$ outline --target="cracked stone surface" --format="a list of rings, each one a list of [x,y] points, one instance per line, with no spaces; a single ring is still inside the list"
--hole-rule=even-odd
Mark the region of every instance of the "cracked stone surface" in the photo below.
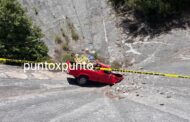
[[[150,36],[142,37],[143,36],[131,37],[126,31],[126,34],[123,33],[123,28],[116,25],[121,22],[120,18],[116,18],[116,16],[110,5],[109,5],[107,0],[52,0],[19,0],[22,4],[27,10],[27,14],[33,19],[35,23],[41,27],[43,32],[45,36],[44,40],[50,50],[49,54],[54,57],[54,51],[57,47],[55,43],[55,36],[61,36],[62,34],[61,29],[69,38],[69,45],[71,49],[78,53],[83,49],[87,47],[90,49],[93,49],[97,51],[99,55],[100,55],[111,62],[116,60],[120,63],[125,64],[127,60],[138,66],[141,65],[145,67],[152,65],[159,65],[162,63],[179,59],[188,60],[190,59],[189,54],[190,36],[190,29],[185,30],[175,29],[170,32],[161,34],[154,38],[150,38]],[[69,30],[67,24],[67,19],[68,17],[71,24],[72,22],[80,39],[77,41],[73,41]],[[153,62],[159,61],[161,60],[160,64],[157,64]],[[39,12],[36,16],[35,11]],[[128,41],[132,40],[132,42]]]
[[[27,13],[34,21],[38,25],[39,25],[46,37],[43,39],[49,48],[49,55],[54,57],[54,51],[57,47],[55,43],[55,37],[58,36],[62,37],[62,30],[69,38],[69,48],[78,53],[82,50],[81,49],[87,48],[95,50],[101,55],[111,60],[115,60],[116,55],[120,60],[124,58],[120,51],[121,49],[114,43],[118,40],[120,40],[120,34],[115,24],[116,22],[116,18],[112,9],[107,0],[52,0],[19,0],[22,5],[27,9]],[[79,41],[74,41],[71,37],[71,33],[67,25],[68,21],[73,24],[77,34],[79,37]],[[36,10],[38,14],[36,16]]]

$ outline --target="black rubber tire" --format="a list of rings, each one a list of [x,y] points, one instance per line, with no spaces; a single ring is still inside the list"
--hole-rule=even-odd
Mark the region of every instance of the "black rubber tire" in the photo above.
[[[89,79],[85,76],[81,76],[77,78],[77,82],[79,85],[83,85],[87,84],[88,80]]]

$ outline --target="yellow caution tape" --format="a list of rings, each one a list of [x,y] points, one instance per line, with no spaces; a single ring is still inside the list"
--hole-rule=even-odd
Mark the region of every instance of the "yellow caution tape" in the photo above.
[[[0,58],[0,61],[6,61],[6,59],[4,58]]]
[[[56,64],[54,63],[50,63],[46,62],[48,63],[43,62],[31,61],[26,60],[22,60],[12,59],[0,58],[0,63],[5,64],[19,65],[23,65],[25,63],[35,64],[36,63],[41,63],[45,65],[45,64],[52,67],[56,66]]]
[[[107,68],[103,68],[97,67],[94,69],[108,71],[113,71],[127,73],[131,73],[140,74],[149,75],[162,76],[174,78],[179,78],[190,79],[190,76],[181,75],[175,74],[169,74],[165,73],[153,72],[139,71],[131,70],[121,69]],[[0,58],[0,63],[4,63],[8,62],[15,63],[22,63],[20,64],[29,63],[37,63],[37,62],[33,61],[22,60],[8,59],[4,58]],[[49,65],[54,64],[52,63],[46,63]],[[39,61],[38,64],[39,63],[40,63]]]
[[[31,63],[37,63],[34,61],[22,60],[12,59],[0,58],[0,63],[11,64],[18,64]]]
[[[126,73],[130,73],[141,74],[148,75],[163,76],[173,78],[179,78],[190,79],[190,76],[187,76],[175,74],[169,74],[156,72],[152,72],[138,71],[132,70],[120,69],[106,68],[97,68],[100,70],[109,71],[113,71]]]

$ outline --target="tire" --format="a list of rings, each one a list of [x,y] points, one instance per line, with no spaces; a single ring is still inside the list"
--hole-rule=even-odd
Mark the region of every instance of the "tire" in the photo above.
[[[77,82],[79,85],[83,85],[87,84],[88,80],[89,79],[85,76],[79,76],[81,77],[77,78]]]

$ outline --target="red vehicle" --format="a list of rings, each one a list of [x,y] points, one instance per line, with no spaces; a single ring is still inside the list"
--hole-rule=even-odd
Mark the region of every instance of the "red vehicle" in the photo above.
[[[121,81],[122,79],[123,81],[123,76],[120,74],[113,73],[109,71],[97,70],[92,70],[82,69],[78,68],[80,69],[76,69],[74,70],[68,69],[68,74],[69,74],[75,77],[77,82],[79,85],[83,85],[87,83],[89,81],[103,83],[112,85],[117,83]],[[98,65],[98,67],[105,68],[109,68],[111,67],[104,64],[100,63],[99,62],[96,66]],[[70,67],[73,64],[69,62],[69,61],[67,62]]]

